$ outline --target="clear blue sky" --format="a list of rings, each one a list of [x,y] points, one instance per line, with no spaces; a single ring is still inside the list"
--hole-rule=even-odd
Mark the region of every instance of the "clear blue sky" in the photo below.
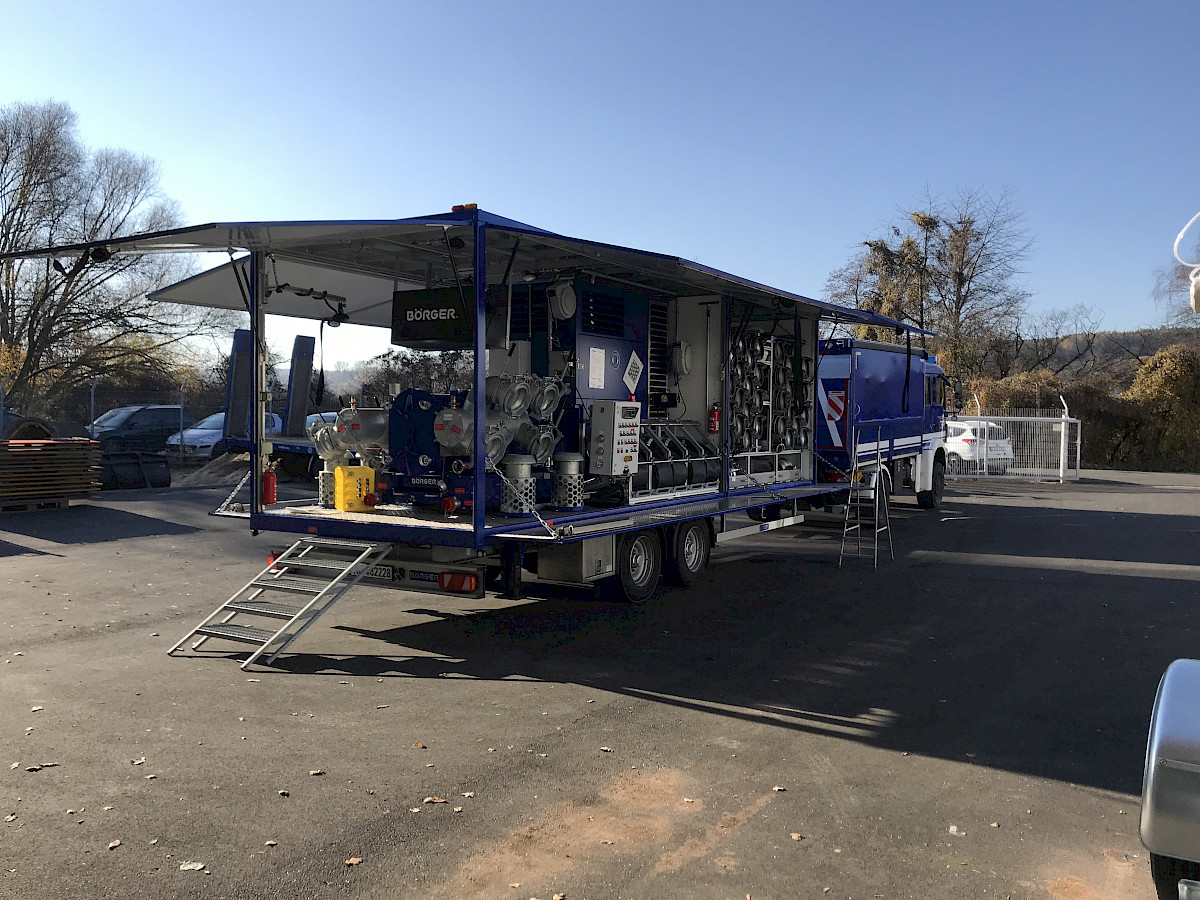
[[[464,201],[551,230],[685,257],[792,291],[819,297],[827,276],[891,218],[919,206],[925,191],[1013,190],[1036,244],[1024,278],[1034,310],[1085,303],[1103,313],[1103,327],[1116,330],[1159,323],[1151,295],[1156,270],[1169,262],[1174,235],[1200,207],[1200,118],[1195,101],[1200,5],[1194,2],[883,3],[545,2],[321,2],[91,3],[14,0],[6,5],[0,35],[0,103],[61,99],[77,110],[82,138],[93,146],[121,146],[158,160],[165,191],[180,202],[185,223],[254,219],[391,218],[441,211]]]

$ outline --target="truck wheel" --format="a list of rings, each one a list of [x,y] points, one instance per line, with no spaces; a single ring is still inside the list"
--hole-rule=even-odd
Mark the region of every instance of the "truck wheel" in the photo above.
[[[917,496],[918,504],[922,509],[933,510],[939,509],[942,503],[945,485],[945,465],[941,459],[934,461],[932,473],[932,490],[919,492]]]
[[[952,452],[948,457],[947,473],[953,476],[962,475],[963,467],[963,462],[961,456]]]
[[[702,575],[708,564],[711,546],[710,532],[707,523],[703,520],[683,523],[672,531],[671,545],[667,561],[667,571],[671,581],[676,584],[685,587],[692,585]]]
[[[652,530],[623,533],[617,541],[616,576],[608,579],[610,587],[616,590],[618,597],[633,603],[643,603],[654,594],[661,577],[663,552],[658,534]]]
[[[1182,879],[1200,879],[1200,864],[1171,857],[1150,853],[1151,872],[1159,900],[1177,900],[1179,895],[1178,882]]]

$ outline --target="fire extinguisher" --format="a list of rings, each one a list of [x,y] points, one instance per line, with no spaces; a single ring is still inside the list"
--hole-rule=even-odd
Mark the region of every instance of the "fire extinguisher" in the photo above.
[[[263,485],[262,496],[264,506],[275,504],[277,500],[277,477],[273,465],[267,467],[263,474]]]
[[[708,420],[708,434],[718,434],[720,427],[720,414],[718,405],[714,403],[709,413]]]

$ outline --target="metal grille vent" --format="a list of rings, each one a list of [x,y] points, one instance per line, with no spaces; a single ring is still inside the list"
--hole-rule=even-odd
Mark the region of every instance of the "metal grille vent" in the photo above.
[[[649,392],[655,393],[668,391],[668,374],[670,365],[669,314],[667,302],[662,299],[651,299],[649,309],[649,340],[647,374]]]
[[[510,330],[512,340],[526,340],[535,331],[545,332],[547,326],[548,308],[545,286],[531,286],[522,291],[519,287],[513,290]]]
[[[600,294],[590,291],[584,291],[581,298],[580,321],[580,329],[585,333],[594,335],[621,338],[625,337],[625,303],[623,297]]]

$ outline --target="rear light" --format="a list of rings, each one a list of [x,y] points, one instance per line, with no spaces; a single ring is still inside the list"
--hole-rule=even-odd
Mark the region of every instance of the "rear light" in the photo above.
[[[477,580],[476,575],[467,573],[441,572],[439,576],[439,588],[446,591],[471,592],[476,591]]]
[[[979,439],[973,438],[962,438],[963,444],[972,445],[979,443]]]

